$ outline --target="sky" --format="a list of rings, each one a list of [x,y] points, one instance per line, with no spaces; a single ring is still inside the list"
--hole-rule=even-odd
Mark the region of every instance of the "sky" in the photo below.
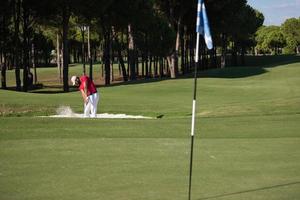
[[[300,0],[248,0],[248,4],[252,7],[262,12],[265,18],[264,25],[268,26],[271,25],[275,25],[280,26],[286,19],[296,17],[294,18],[299,18],[300,16]]]

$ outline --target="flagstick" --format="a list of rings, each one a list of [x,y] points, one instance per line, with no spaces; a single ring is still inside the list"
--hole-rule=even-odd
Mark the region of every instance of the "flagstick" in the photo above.
[[[195,126],[195,120],[196,102],[197,82],[197,69],[199,64],[198,59],[199,61],[199,33],[197,33],[196,47],[195,64],[194,81],[194,93],[192,111],[192,116],[191,133],[191,143],[190,160],[190,165],[189,182],[189,189],[188,200],[192,199],[191,198],[191,191],[192,175],[193,157],[194,136]]]

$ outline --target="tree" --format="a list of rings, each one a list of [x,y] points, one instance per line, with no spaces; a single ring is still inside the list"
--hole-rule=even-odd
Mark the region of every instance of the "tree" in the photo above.
[[[51,52],[55,47],[53,43],[50,38],[46,35],[40,30],[36,30],[38,31],[34,32],[32,43],[33,45],[34,43],[35,59],[36,60],[43,64],[47,66],[50,64],[51,54]]]
[[[256,48],[260,53],[271,53],[276,54],[280,53],[280,50],[285,46],[286,42],[280,27],[276,26],[262,26],[256,33],[256,39],[257,43]]]
[[[27,92],[29,85],[29,79],[28,79],[30,72],[29,60],[30,54],[30,43],[32,32],[32,23],[33,23],[31,19],[30,1],[26,0],[23,0],[22,3],[22,14],[23,38],[23,83],[23,91],[26,92]]]
[[[147,57],[150,55],[155,57],[161,60],[167,58],[173,50],[175,38],[176,38],[176,34],[174,30],[170,27],[166,18],[162,16],[156,15],[152,15],[147,17],[147,26],[144,27],[135,32],[136,44],[139,51],[144,52],[143,55]],[[146,77],[149,77],[149,71],[147,66],[146,69]],[[162,73],[159,74],[162,76]]]
[[[8,58],[11,51],[11,46],[13,46],[12,43],[10,35],[11,33],[10,27],[11,23],[12,12],[11,6],[13,5],[7,0],[6,0],[2,2],[2,5],[0,9],[0,60],[1,80],[1,87],[6,90],[6,72],[7,66],[9,62]]]
[[[235,66],[237,65],[237,54],[240,50],[241,56],[242,64],[244,64],[244,58],[245,52],[247,47],[250,47],[252,43],[251,38],[254,38],[254,34],[263,23],[264,19],[263,15],[248,5],[244,5],[237,14],[235,22],[235,26],[231,33],[232,41],[232,65]]]
[[[170,70],[171,76],[171,78],[175,78],[178,74],[178,57],[180,45],[180,38],[182,27],[183,22],[182,22],[184,17],[189,10],[194,7],[192,6],[196,4],[194,0],[192,5],[191,2],[183,0],[156,0],[156,5],[160,8],[167,18],[169,22],[169,26],[173,28],[176,32],[176,37],[174,43],[173,51],[171,51],[167,58]]]
[[[291,19],[287,19],[282,25],[282,31],[286,39],[287,44],[286,48],[289,52],[298,53],[299,55],[300,51],[300,18],[296,19],[297,18],[289,18]]]
[[[120,63],[122,71],[123,81],[128,81],[128,78],[125,66],[123,57],[122,56],[122,46],[118,38],[118,36],[113,26],[112,28],[112,32],[113,42],[115,43],[118,55],[118,59]]]
[[[14,42],[14,51],[10,50],[6,57],[13,55],[15,68],[17,89],[21,89],[20,76],[20,65],[24,70],[24,90],[26,90],[26,78],[29,71],[32,42],[35,50],[34,56],[38,60],[44,60],[45,63],[49,62],[50,49],[57,48],[57,62],[60,66],[60,49],[62,45],[63,83],[63,89],[66,93],[69,89],[68,70],[68,62],[79,61],[80,56],[85,61],[86,50],[82,38],[88,38],[88,57],[90,65],[90,77],[92,77],[92,52],[101,40],[102,50],[105,66],[105,84],[110,84],[112,71],[112,62],[117,55],[122,71],[123,78],[126,82],[129,76],[133,80],[142,76],[150,77],[151,73],[154,72],[154,76],[167,74],[175,79],[179,73],[189,73],[194,65],[195,31],[197,0],[188,1],[182,0],[169,0],[165,1],[159,0],[126,0],[122,1],[106,0],[46,0],[42,1],[34,0],[5,0],[11,2],[13,15],[8,21],[12,21],[14,26],[12,41]],[[213,50],[207,51],[202,38],[200,47],[201,68],[217,67],[217,51],[221,52],[221,66],[225,67],[226,63],[227,50],[231,47],[233,65],[237,64],[237,55],[242,54],[242,64],[244,55],[250,46],[255,44],[253,34],[263,22],[263,15],[246,4],[246,0],[226,0],[222,1],[210,0],[205,0],[206,6],[211,28],[214,44]],[[275,32],[271,35],[257,36],[257,39],[261,38],[261,42],[257,42],[257,47],[262,46],[267,51],[278,52],[284,43],[280,34]],[[92,34],[78,36],[78,26],[90,28]],[[290,39],[286,42],[291,45],[297,43],[297,39]],[[127,70],[125,63],[126,56],[129,64]],[[181,71],[179,71],[179,61],[181,57]],[[140,62],[142,66],[142,74],[140,74]],[[289,34],[285,32],[284,37]],[[124,39],[127,35],[128,40]]]
[[[213,39],[216,41],[215,44],[221,46],[221,69],[227,65],[226,55],[228,50],[227,50],[230,38],[235,34],[240,26],[241,22],[239,17],[240,17],[242,9],[246,7],[246,0],[227,0],[221,1],[217,3],[215,0],[208,0],[207,5],[208,15],[211,21],[213,37],[220,37]]]
[[[266,39],[266,42],[269,48],[273,50],[271,51],[276,55],[280,53],[281,49],[285,46],[286,42],[286,41],[281,30],[280,31],[280,27],[275,27],[273,31],[269,32],[269,33]]]
[[[20,48],[20,34],[20,22],[21,12],[20,14],[21,6],[21,0],[12,0],[13,17],[14,25],[14,64],[15,68],[16,86],[16,90],[19,91],[21,90],[20,67],[20,53],[21,55]]]

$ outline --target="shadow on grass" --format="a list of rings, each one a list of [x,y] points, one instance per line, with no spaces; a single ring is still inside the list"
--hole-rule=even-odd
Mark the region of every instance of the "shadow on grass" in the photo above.
[[[269,72],[265,68],[271,68],[276,67],[287,64],[291,64],[295,63],[300,62],[300,56],[290,55],[278,55],[276,56],[247,56],[246,66],[228,67],[221,69],[219,68],[202,70],[198,71],[198,78],[242,78],[259,75]],[[191,73],[179,76],[175,79],[171,79],[166,77],[159,78],[141,79],[134,81],[123,82],[112,84],[105,87],[110,87],[122,85],[142,84],[147,83],[157,82],[165,80],[169,80],[188,79],[194,78],[194,74],[192,71]]]
[[[30,91],[30,93],[43,94],[56,94],[65,93],[62,89],[60,90],[48,90],[34,91]]]
[[[220,69],[216,69],[200,72],[199,77],[208,78],[241,78],[259,75],[263,74],[267,72],[268,71],[261,67],[227,67],[229,68]]]
[[[35,86],[28,88],[28,93],[46,94],[53,94],[66,93],[63,90],[63,86],[59,85],[53,85],[49,86],[45,86],[35,87]],[[16,87],[14,86],[9,87],[5,88],[5,90],[14,91],[16,91]],[[70,85],[69,92],[73,92],[78,91],[78,89]],[[21,90],[16,92],[25,92]],[[2,89],[1,87],[0,89]]]
[[[257,67],[262,67],[266,68],[271,67],[276,67],[281,65],[297,63],[298,62],[300,62],[300,56],[298,55],[267,55],[263,56],[246,56],[246,66]]]
[[[226,67],[222,69],[219,68],[203,70],[198,72],[198,78],[226,78],[230,79],[237,78],[242,78],[259,75],[263,74],[268,72],[266,68],[277,67],[286,64],[290,64],[300,62],[300,56],[292,55],[279,55],[275,56],[247,56],[246,59],[247,66],[230,67]],[[166,80],[171,80],[190,79],[194,78],[194,73],[192,72],[188,74],[180,75],[175,79],[172,79],[168,77],[141,78],[137,78],[137,80],[133,80],[125,82],[122,82],[122,80],[116,81],[118,82],[113,82],[109,85],[95,85],[99,88],[104,87],[112,87],[124,85],[130,85],[151,83],[158,82]],[[32,93],[49,94],[65,93],[62,88],[62,84],[58,86],[44,86],[41,88],[33,88],[28,91]],[[70,86],[69,92],[73,92],[78,91],[76,87]],[[15,90],[15,87],[11,87],[7,90]],[[230,59],[227,60],[230,62]]]
[[[219,69],[214,69],[206,70],[198,72],[197,78],[240,78],[258,75],[265,73],[269,72],[268,71],[261,67],[227,67],[229,68]],[[171,80],[189,79],[193,79],[194,77],[194,73],[188,73],[190,74],[180,75],[175,79],[172,79],[168,77],[152,78],[148,78],[140,79],[132,81],[115,83],[104,87],[112,87],[124,85],[133,85],[138,84],[153,83],[168,80],[173,81]]]
[[[216,78],[241,78],[253,76],[269,72],[265,69],[268,68],[272,68],[277,67],[283,65],[296,63],[300,62],[300,56],[292,55],[279,55],[275,56],[247,56],[246,59],[247,66],[227,67],[223,69],[213,69],[199,72],[199,77]]]
[[[298,182],[294,182],[283,184],[276,185],[265,187],[254,189],[248,190],[237,192],[224,194],[218,195],[207,197],[196,199],[198,200],[202,200],[213,199],[227,197],[241,194],[254,192],[258,191],[274,189],[274,188],[278,188],[288,186],[300,184],[299,180]]]
[[[30,91],[30,93],[47,94],[51,94],[66,93],[66,92],[63,91],[63,86],[61,85],[53,85],[51,86],[45,86],[40,90],[34,90]],[[67,93],[71,92],[77,92],[78,90],[78,89],[72,86],[69,86],[69,92]]]

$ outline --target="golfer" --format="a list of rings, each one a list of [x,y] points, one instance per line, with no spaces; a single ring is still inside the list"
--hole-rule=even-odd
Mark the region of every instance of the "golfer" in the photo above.
[[[94,83],[88,76],[84,75],[80,77],[80,78],[76,76],[72,76],[71,79],[72,84],[77,87],[81,92],[83,98],[84,104],[84,117],[96,117],[97,113],[97,107],[99,99],[99,95],[97,92],[97,90]]]

